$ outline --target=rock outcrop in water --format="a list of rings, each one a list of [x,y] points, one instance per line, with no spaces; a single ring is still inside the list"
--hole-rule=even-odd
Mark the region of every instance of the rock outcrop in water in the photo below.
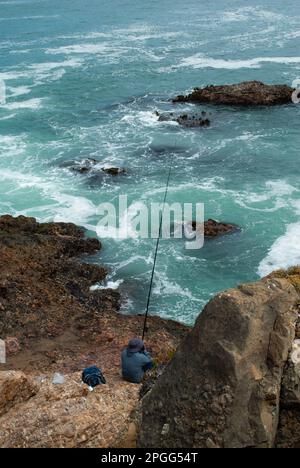
[[[173,360],[166,370],[143,400],[139,439],[139,447],[189,448],[204,447],[210,448],[223,447],[273,447],[276,443],[280,446],[294,446],[300,443],[299,430],[299,341],[295,340],[299,317],[299,293],[287,279],[269,278],[258,283],[243,286],[220,294],[209,303],[199,317],[193,330],[185,339],[177,351]]]
[[[240,106],[270,106],[274,105],[287,104],[292,102],[292,94],[294,89],[286,85],[268,85],[258,81],[250,81],[238,84],[215,86],[208,86],[204,88],[195,88],[193,92],[187,96],[179,95],[173,101],[174,103],[189,102],[211,104],[233,105]]]
[[[189,114],[187,113],[179,115],[175,115],[174,113],[167,113],[161,114],[157,113],[158,118],[159,122],[176,122],[180,125],[187,128],[202,127],[209,127],[211,123],[207,113],[203,111],[201,114]]]
[[[204,236],[207,238],[214,238],[222,236],[227,234],[231,234],[240,231],[240,229],[237,225],[223,222],[219,222],[215,220],[211,219],[208,219],[208,220],[204,222]],[[199,228],[195,220],[191,224],[193,231],[197,230]],[[200,228],[202,228],[201,225]]]
[[[94,175],[104,175],[106,174],[114,176],[124,174],[127,172],[125,168],[113,167],[102,167],[100,166],[100,162],[96,160],[91,158],[87,158],[80,162],[76,163],[76,164],[71,166],[71,170],[78,173],[83,174],[87,174],[91,173]]]

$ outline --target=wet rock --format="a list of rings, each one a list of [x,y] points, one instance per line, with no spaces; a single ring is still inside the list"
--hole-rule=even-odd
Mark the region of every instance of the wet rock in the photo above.
[[[125,172],[127,171],[123,168],[113,167],[110,167],[106,168],[102,168],[101,170],[107,174],[114,176],[127,173]]]
[[[287,104],[292,102],[292,94],[294,89],[286,85],[268,85],[258,81],[250,81],[237,84],[218,86],[208,86],[204,88],[195,88],[193,92],[186,96],[181,95],[176,97],[173,101],[174,103],[189,102],[212,104],[232,105],[243,106],[267,106],[283,104]]]
[[[180,125],[186,127],[192,128],[193,127],[209,127],[211,122],[208,116],[210,115],[205,112],[200,113],[202,114],[187,114],[177,115],[173,113],[163,114],[158,114],[160,122],[176,122]]]
[[[72,166],[71,165],[71,170],[82,174],[88,173],[93,170],[94,167],[99,164],[99,161],[95,160],[97,159],[88,158],[76,164]]]
[[[151,390],[142,401],[141,417],[138,442],[139,447],[171,448],[176,447],[185,448],[218,447],[231,448],[254,447],[274,447],[279,415],[279,405],[283,372],[295,334],[295,324],[297,317],[295,305],[299,297],[295,289],[286,279],[266,279],[261,282],[230,290],[218,295],[208,304],[200,315],[193,330],[178,348],[174,358]],[[169,424],[168,434],[161,435],[165,424]],[[199,425],[196,421],[201,421],[205,425]]]
[[[204,236],[207,238],[213,238],[228,234],[234,233],[240,231],[240,228],[236,225],[228,223],[219,222],[212,219],[210,219],[204,222]],[[197,229],[202,229],[202,226],[198,227],[196,221],[193,221],[191,224],[192,230],[194,231]]]
[[[123,168],[115,167],[102,167],[100,166],[100,162],[94,159],[89,158],[82,161],[81,162],[71,166],[71,170],[78,173],[83,174],[91,174],[95,176],[103,174],[103,173],[114,176],[127,173],[125,172],[127,171]]]

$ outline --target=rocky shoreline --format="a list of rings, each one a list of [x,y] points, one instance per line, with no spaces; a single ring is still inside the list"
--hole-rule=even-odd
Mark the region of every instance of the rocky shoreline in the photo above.
[[[126,434],[130,415],[139,402],[139,387],[123,382],[120,375],[120,352],[130,339],[141,334],[144,320],[142,316],[124,316],[119,313],[120,297],[118,292],[110,289],[90,290],[91,286],[104,280],[107,274],[106,269],[87,262],[88,256],[101,249],[101,243],[96,239],[85,238],[84,231],[73,224],[55,223],[38,224],[34,218],[2,216],[0,220],[0,336],[7,344],[7,363],[0,366],[0,447],[104,447],[118,445]],[[158,362],[167,362],[189,329],[181,324],[151,316],[148,323],[147,346]],[[87,365],[97,364],[102,368],[108,383],[90,394],[86,394],[86,388],[81,386],[81,372]],[[52,384],[55,372],[64,376],[64,385]],[[95,411],[98,415],[95,421]]]
[[[120,375],[120,351],[132,336],[139,336],[143,323],[142,316],[124,316],[118,313],[120,298],[118,292],[107,289],[92,291],[90,286],[105,279],[106,269],[86,262],[87,256],[102,248],[99,240],[86,238],[83,230],[71,224],[55,223],[38,224],[34,218],[2,216],[0,220],[0,334],[7,344],[7,363],[0,365],[0,447],[153,447],[179,448],[254,447],[299,447],[300,411],[300,267],[278,272],[255,284],[242,286],[215,296],[200,315],[193,330],[176,322],[150,317],[146,342],[157,364],[156,369],[142,387],[124,382]],[[81,383],[81,370],[92,363],[101,366],[107,379],[107,384],[97,388],[91,393]],[[62,379],[60,385],[52,378],[58,373]]]

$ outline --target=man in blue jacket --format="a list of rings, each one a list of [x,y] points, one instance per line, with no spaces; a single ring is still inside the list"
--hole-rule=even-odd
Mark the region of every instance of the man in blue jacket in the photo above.
[[[154,364],[150,355],[145,349],[144,343],[141,339],[135,338],[130,341],[127,347],[123,351],[121,356],[122,364],[122,373],[124,380],[129,382],[138,384],[142,382],[145,372],[153,367]]]

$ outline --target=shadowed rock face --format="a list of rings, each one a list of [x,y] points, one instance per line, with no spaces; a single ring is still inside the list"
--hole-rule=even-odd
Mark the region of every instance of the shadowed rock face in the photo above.
[[[261,82],[255,81],[251,81],[238,84],[218,86],[209,86],[202,89],[200,88],[195,88],[193,92],[186,96],[181,95],[176,97],[173,101],[174,103],[187,102],[243,106],[270,106],[274,105],[287,104],[292,102],[292,94],[294,89],[286,85],[267,85]]]
[[[295,289],[287,280],[277,279],[267,279],[259,283],[247,285],[219,294],[206,307],[199,317],[193,330],[185,339],[177,351],[173,360],[143,401],[138,446],[143,447],[185,448],[244,447],[273,447],[278,424],[282,375],[295,335],[295,324],[297,317],[296,303],[299,297]]]

